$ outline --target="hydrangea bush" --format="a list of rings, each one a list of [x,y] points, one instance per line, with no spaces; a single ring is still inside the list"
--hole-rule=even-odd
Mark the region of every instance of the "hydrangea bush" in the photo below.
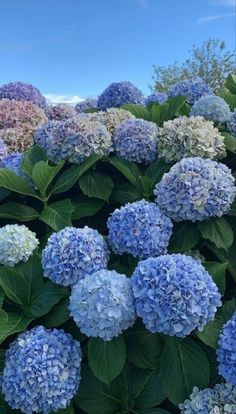
[[[224,99],[211,95],[208,86],[198,80],[176,85],[166,96],[157,92],[145,99],[141,91],[129,82],[112,83],[100,95],[97,102],[83,101],[74,108],[63,105],[47,106],[33,92],[32,88],[17,83],[0,89],[0,163],[0,414],[51,414],[232,414],[236,414],[236,293],[236,220],[236,167],[236,140],[234,136],[236,77],[230,74],[221,95]],[[201,109],[200,113],[193,113],[196,107]]]

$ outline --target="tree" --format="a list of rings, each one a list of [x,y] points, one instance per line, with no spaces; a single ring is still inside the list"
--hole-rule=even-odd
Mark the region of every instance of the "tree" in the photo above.
[[[166,91],[176,83],[183,80],[187,79],[200,77],[202,79],[216,92],[217,92],[221,89],[228,74],[236,70],[235,52],[226,49],[226,45],[225,42],[218,39],[209,38],[199,47],[194,45],[190,53],[192,55],[181,64],[174,62],[173,64],[166,67],[157,65],[154,65],[154,76],[153,74],[154,85],[152,89],[162,92]]]

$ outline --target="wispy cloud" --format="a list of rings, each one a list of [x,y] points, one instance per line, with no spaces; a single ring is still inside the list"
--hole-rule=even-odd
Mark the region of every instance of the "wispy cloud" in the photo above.
[[[198,20],[197,18],[197,23],[201,24],[205,23],[212,22],[228,17],[231,17],[236,16],[236,13],[223,13],[225,14],[212,15],[201,17]]]
[[[48,103],[51,104],[57,104],[62,103],[71,105],[75,105],[75,104],[84,100],[84,99],[77,95],[71,95],[67,94],[63,95],[53,94],[44,94]]]

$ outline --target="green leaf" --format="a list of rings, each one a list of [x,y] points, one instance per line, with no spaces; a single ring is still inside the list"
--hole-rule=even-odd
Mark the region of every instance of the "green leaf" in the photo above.
[[[163,389],[170,401],[176,405],[185,400],[191,394],[194,385],[204,389],[208,385],[210,376],[210,371],[208,359],[200,346],[190,338],[181,339],[173,337],[167,337],[165,345],[162,353],[160,375],[162,382]]]
[[[132,162],[119,157],[114,157],[110,158],[106,158],[109,162],[114,167],[121,173],[122,173],[125,178],[134,186],[138,188],[140,187],[139,184],[139,180],[142,175],[142,174],[139,168],[136,164]]]
[[[0,206],[0,218],[9,219],[14,219],[20,221],[31,221],[36,219],[39,217],[39,213],[33,208],[29,206],[24,205],[20,203],[17,203],[9,202]]]
[[[22,262],[15,265],[14,270],[18,272],[26,281],[28,283],[31,294],[32,294],[38,290],[43,284],[44,280],[43,274],[43,270],[40,257],[36,254],[35,254],[29,258],[27,262]]]
[[[149,165],[144,174],[152,180],[152,188],[161,180],[165,172],[166,172],[170,169],[171,165],[164,162],[165,161],[159,160],[157,160],[155,161]]]
[[[80,176],[79,183],[80,187],[83,193],[89,197],[93,197],[101,199],[107,202],[111,194],[113,186],[114,186],[112,179],[107,175],[103,173],[96,171],[90,171],[81,177]]]
[[[35,145],[27,151],[26,152],[24,155],[24,158],[22,164],[22,169],[25,173],[31,177],[34,165],[40,161],[46,161],[47,159],[47,157],[45,153],[39,146]]]
[[[145,197],[149,197],[152,190],[152,181],[149,177],[145,176],[141,176],[143,177],[140,177],[140,182],[143,193],[143,194]]]
[[[133,367],[128,374],[129,392],[129,397],[131,401],[135,401],[134,406],[143,409],[151,408],[162,403],[166,396],[166,395],[163,391],[161,383],[161,378],[158,371],[152,370],[145,370]]]
[[[0,201],[1,201],[8,197],[11,193],[12,192],[8,190],[5,188],[0,188]]]
[[[53,180],[62,168],[64,164],[64,161],[60,161],[56,166],[49,166],[48,164],[48,160],[47,162],[43,161],[40,161],[34,165],[32,172],[32,178],[35,185],[39,190],[42,195],[44,197],[49,186],[52,182]]]
[[[112,192],[111,197],[112,199],[120,204],[124,204],[128,202],[133,202],[139,200],[143,198],[143,194],[139,190],[129,183],[123,183],[115,186],[114,190]]]
[[[27,195],[32,197],[39,198],[33,188],[28,185],[23,179],[18,176],[12,171],[8,169],[4,169],[0,168],[0,187],[3,187],[7,189],[15,192],[21,194]]]
[[[54,306],[51,310],[45,317],[43,321],[43,325],[47,328],[52,328],[57,327],[63,324],[68,320],[70,316],[70,312],[68,307],[69,305],[69,299],[67,298],[63,298],[59,303]]]
[[[95,199],[91,199],[79,200],[77,201],[73,200],[73,205],[75,209],[74,214],[73,212],[72,219],[74,220],[78,220],[84,217],[87,217],[95,215],[103,206],[104,205],[104,201],[99,199],[93,198]]]
[[[159,334],[154,334],[145,329],[145,328],[140,322],[125,332],[124,336],[126,344],[126,348],[127,358],[131,363],[140,368],[145,369],[155,369],[159,368],[160,364],[160,357],[162,349],[162,342],[161,338]]]
[[[223,218],[217,218],[206,220],[208,221],[199,222],[197,226],[203,238],[209,240],[215,244],[219,249],[223,249],[227,251],[233,243],[234,237],[233,231],[230,225],[226,220],[226,219],[222,217]]]
[[[133,104],[126,104],[121,107],[122,108],[129,111],[131,113],[137,118],[143,119],[146,120],[150,120],[150,114],[148,110],[145,106]]]
[[[227,78],[225,84],[226,88],[230,90],[229,91],[233,94],[236,94],[236,75],[234,74],[229,74]]]
[[[75,209],[73,205],[72,204],[70,199],[65,199],[51,204],[46,207],[41,214],[39,218],[42,221],[49,225],[53,230],[58,231],[62,229],[67,226],[71,226],[72,225],[71,221],[72,213],[73,213]]]
[[[220,332],[223,326],[232,316],[236,310],[236,299],[232,299],[232,300],[225,303],[222,308],[219,309],[214,320],[206,324],[203,330],[204,331],[195,331],[195,332],[199,339],[200,339],[207,345],[215,349],[219,348],[218,347],[218,343]]]
[[[117,377],[122,370],[125,364],[126,352],[125,343],[123,337],[119,336],[120,337],[114,338],[110,341],[104,341],[99,338],[90,338],[88,346],[88,359],[89,365],[92,370],[94,374],[100,381],[104,382],[109,385],[113,379]]]
[[[57,414],[74,414],[75,412],[73,407],[72,406],[70,407],[65,408],[67,409],[62,409],[58,411],[57,410]]]
[[[86,171],[90,169],[96,162],[102,158],[102,155],[93,154],[85,160],[85,162],[79,165],[73,165],[60,175],[53,188],[51,193],[54,194],[62,193],[68,191]]]
[[[168,112],[165,120],[173,119],[181,110],[185,104],[186,102],[187,97],[185,96],[174,96],[176,97],[169,98],[166,102],[168,105]]]
[[[172,236],[170,240],[169,248],[169,252],[173,253],[174,252],[183,252],[187,250],[191,249],[197,245],[200,239],[200,234],[198,230],[194,224],[190,222],[186,222],[184,223],[180,223],[174,224],[174,228]]]
[[[111,391],[105,383],[99,381],[92,373],[90,369],[85,365],[82,369],[81,377],[82,379],[80,385],[78,394],[75,398],[76,402],[81,409],[87,413],[92,414],[114,414],[117,409],[120,408],[121,404],[119,400],[113,395]]]
[[[231,109],[231,111],[232,109],[233,111],[236,106],[236,95],[232,94],[229,90],[224,88],[221,92],[220,90],[220,97],[222,97],[225,101],[226,102],[227,102]]]
[[[221,294],[224,295],[225,290],[226,286],[225,278],[225,274],[228,264],[229,263],[211,262],[205,262],[204,265],[207,270],[212,277],[214,281],[218,287]]]
[[[14,313],[7,313],[2,310],[0,310],[0,343],[1,343],[9,336],[15,333],[17,333],[25,330],[30,322],[31,322],[31,319],[27,318],[20,314]]]
[[[227,151],[231,152],[232,153],[236,154],[236,138],[227,132],[221,132],[221,133],[224,137],[224,141]]]

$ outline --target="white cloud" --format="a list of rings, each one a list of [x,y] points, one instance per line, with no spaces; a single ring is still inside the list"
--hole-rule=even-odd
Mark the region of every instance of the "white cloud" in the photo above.
[[[67,94],[63,95],[53,94],[44,94],[44,95],[46,99],[49,104],[57,104],[62,103],[71,105],[75,105],[75,104],[84,100],[84,99],[77,95],[71,95]]]
[[[226,14],[212,15],[211,15],[199,18],[198,20],[197,18],[197,22],[201,24],[201,23],[205,23],[212,22],[222,19],[222,18],[236,16],[236,13],[224,13]]]

